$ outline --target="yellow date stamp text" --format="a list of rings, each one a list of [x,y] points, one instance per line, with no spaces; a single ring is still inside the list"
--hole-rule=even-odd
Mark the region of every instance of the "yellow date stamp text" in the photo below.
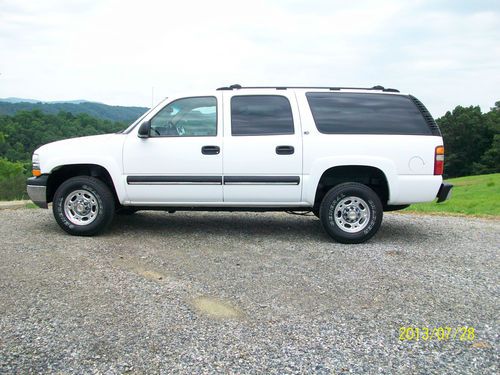
[[[458,326],[452,327],[448,326],[432,327],[404,326],[399,327],[399,341],[429,341],[433,340],[442,341],[450,340],[471,341],[475,340],[475,331],[474,327],[464,326]]]

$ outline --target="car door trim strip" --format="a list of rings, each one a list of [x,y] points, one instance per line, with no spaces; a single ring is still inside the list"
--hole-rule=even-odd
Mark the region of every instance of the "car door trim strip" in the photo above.
[[[224,185],[232,185],[236,184],[241,185],[266,185],[270,184],[275,185],[296,185],[300,184],[300,176],[224,176]]]
[[[300,185],[300,176],[224,176],[226,177],[218,176],[127,176],[127,184],[130,185],[222,185],[220,184],[229,185]]]
[[[127,176],[127,184],[132,185],[222,185],[222,176]]]

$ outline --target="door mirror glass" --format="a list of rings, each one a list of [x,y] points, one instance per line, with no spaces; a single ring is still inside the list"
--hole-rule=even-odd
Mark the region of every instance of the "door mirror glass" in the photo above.
[[[138,137],[141,138],[148,138],[150,134],[150,125],[151,127],[150,121],[146,121],[142,122],[138,130]]]

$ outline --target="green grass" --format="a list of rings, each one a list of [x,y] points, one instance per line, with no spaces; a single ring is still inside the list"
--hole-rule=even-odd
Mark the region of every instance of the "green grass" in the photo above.
[[[487,216],[491,217],[500,216],[500,173],[495,174],[481,175],[457,178],[446,180],[453,185],[451,199],[442,203],[422,203],[412,205],[403,211],[429,213],[446,213],[479,216]]]

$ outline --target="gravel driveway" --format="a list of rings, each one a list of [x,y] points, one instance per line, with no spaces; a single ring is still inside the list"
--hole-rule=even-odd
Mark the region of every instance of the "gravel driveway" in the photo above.
[[[499,373],[499,263],[500,221],[447,217],[386,214],[380,233],[365,245],[343,245],[330,242],[315,217],[294,216],[283,213],[186,213],[140,212],[133,216],[117,218],[109,232],[97,238],[72,237],[61,232],[47,209],[0,210],[0,373],[281,373],[451,373]],[[474,327],[474,341],[462,341],[458,338],[400,341],[401,327]]]

